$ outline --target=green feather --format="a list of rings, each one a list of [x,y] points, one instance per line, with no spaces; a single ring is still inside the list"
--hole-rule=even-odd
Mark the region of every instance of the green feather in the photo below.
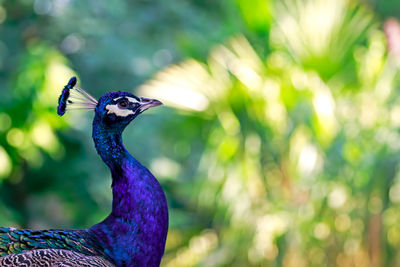
[[[28,250],[45,249],[64,249],[73,251],[90,256],[100,256],[107,259],[105,252],[99,249],[95,242],[91,238],[85,230],[46,230],[42,231],[26,230],[0,227],[0,257],[12,254],[20,253]]]

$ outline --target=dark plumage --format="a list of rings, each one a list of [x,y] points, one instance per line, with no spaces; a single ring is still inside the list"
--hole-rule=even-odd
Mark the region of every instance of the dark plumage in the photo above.
[[[160,101],[136,96],[127,92],[113,92],[105,94],[97,101],[81,89],[79,92],[87,102],[79,102],[95,110],[92,135],[97,152],[110,169],[112,177],[113,200],[111,213],[105,220],[87,229],[77,230],[21,230],[10,228],[0,228],[0,266],[151,266],[159,266],[164,249],[168,228],[168,210],[164,193],[159,183],[149,170],[132,157],[123,145],[121,135],[126,126],[138,115],[150,107],[161,105]],[[77,79],[72,78],[59,97],[58,115],[63,115],[68,105],[76,103],[68,101],[69,91],[73,89]]]
[[[66,110],[67,102],[70,95],[70,90],[75,86],[77,81],[76,77],[72,77],[64,88],[58,100],[57,114],[60,116],[64,115]]]

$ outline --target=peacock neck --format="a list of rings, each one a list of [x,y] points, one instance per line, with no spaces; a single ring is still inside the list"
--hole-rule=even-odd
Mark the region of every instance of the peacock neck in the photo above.
[[[92,136],[94,141],[95,147],[98,153],[102,159],[108,166],[112,170],[116,167],[120,166],[122,161],[124,161],[130,154],[125,148],[122,141],[122,129],[116,128],[108,128],[103,125],[95,121],[93,124],[93,131]]]
[[[121,262],[130,266],[157,266],[164,251],[164,246],[168,228],[168,211],[165,196],[160,185],[148,169],[138,162],[124,147],[122,141],[122,129],[110,129],[99,123],[95,120],[93,126],[93,138],[97,152],[110,169],[112,176],[112,181],[113,201],[111,214],[102,222],[90,228],[95,231],[95,233],[104,243],[103,245],[108,248],[110,256],[117,262]],[[128,264],[133,260],[143,265],[132,265]],[[138,254],[138,251],[145,252],[147,256],[143,258],[142,254]]]

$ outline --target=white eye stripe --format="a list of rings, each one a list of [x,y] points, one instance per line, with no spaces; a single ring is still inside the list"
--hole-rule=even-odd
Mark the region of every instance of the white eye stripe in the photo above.
[[[141,102],[136,99],[132,97],[125,97],[132,103],[139,103]]]
[[[135,113],[132,110],[128,109],[122,109],[118,108],[118,105],[107,105],[106,108],[106,110],[108,110],[107,114],[111,114],[112,113],[118,116],[123,117],[129,116],[130,115]]]
[[[140,103],[138,100],[132,97],[125,96],[121,96],[123,97],[119,97],[112,100],[115,101],[116,101],[122,98],[124,98],[128,99],[129,102],[134,103]]]

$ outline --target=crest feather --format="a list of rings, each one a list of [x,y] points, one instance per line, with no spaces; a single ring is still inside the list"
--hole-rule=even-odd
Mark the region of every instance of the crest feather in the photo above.
[[[67,110],[94,110],[98,102],[94,97],[81,88],[75,86],[77,81],[76,77],[72,77],[64,88],[59,98],[58,103],[57,113],[59,116],[63,116]]]

